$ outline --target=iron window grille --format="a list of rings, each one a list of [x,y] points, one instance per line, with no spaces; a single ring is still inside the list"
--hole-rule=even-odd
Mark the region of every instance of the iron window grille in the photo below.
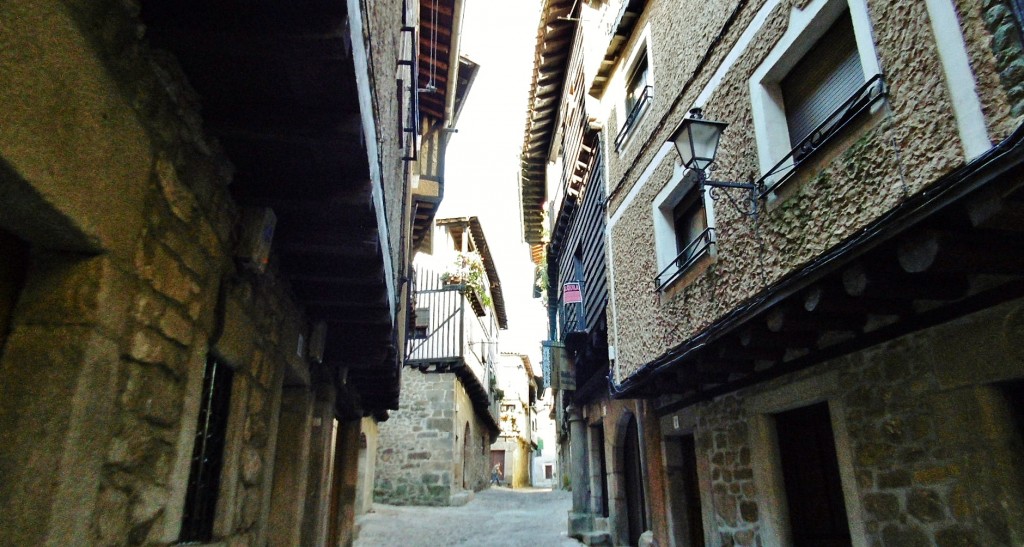
[[[700,259],[712,249],[716,241],[714,228],[708,227],[682,249],[672,262],[657,275],[654,281],[657,291],[661,291],[674,282],[693,266]]]
[[[622,145],[629,135],[638,121],[642,112],[653,97],[653,86],[645,85],[635,99],[628,113],[624,123],[615,140],[616,151],[620,150]]]
[[[180,538],[181,542],[206,542],[212,539],[214,522],[229,414],[233,372],[226,364],[211,356],[205,364],[203,386],[186,498]]]
[[[756,182],[755,186],[763,189],[759,197],[762,199],[786,182],[797,171],[799,166],[807,161],[822,147],[878,102],[889,95],[883,74],[876,74],[843,102],[805,137],[798,142],[792,150],[788,153]],[[770,181],[771,177],[781,175],[776,181]]]

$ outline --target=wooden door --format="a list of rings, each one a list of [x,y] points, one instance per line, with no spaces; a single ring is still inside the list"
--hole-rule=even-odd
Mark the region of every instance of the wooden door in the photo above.
[[[631,416],[627,425],[625,442],[623,447],[625,482],[625,488],[627,507],[628,528],[630,545],[638,545],[640,536],[647,529],[646,514],[646,503],[644,494],[643,475],[641,464],[641,453],[636,418]]]
[[[687,545],[695,547],[705,547],[703,524],[696,456],[695,437],[691,434],[679,438],[679,449],[681,453],[681,475],[684,511],[688,542]]]
[[[776,416],[776,424],[782,468],[794,547],[847,547],[851,543],[829,412],[826,402],[785,412]]]

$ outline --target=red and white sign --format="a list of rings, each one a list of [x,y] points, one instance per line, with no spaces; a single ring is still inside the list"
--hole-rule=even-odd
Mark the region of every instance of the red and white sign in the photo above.
[[[581,289],[581,284],[578,282],[566,282],[563,287],[563,303],[567,304],[572,303],[582,303],[583,299]]]

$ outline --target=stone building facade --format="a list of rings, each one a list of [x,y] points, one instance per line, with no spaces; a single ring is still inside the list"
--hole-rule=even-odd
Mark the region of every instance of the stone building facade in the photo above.
[[[1015,214],[1022,197],[1020,113],[1021,14],[1013,1],[934,0],[912,3],[883,0],[819,0],[698,3],[627,0],[585,3],[567,19],[578,19],[589,127],[599,130],[606,193],[610,396],[636,417],[644,485],[629,499],[640,501],[642,518],[627,522],[628,535],[611,534],[616,545],[653,539],[663,545],[975,545],[1020,543],[1022,418],[1019,402],[1024,360],[1010,341],[1021,336],[1021,224]],[[699,119],[727,122],[711,170],[685,163],[673,142]],[[592,411],[588,406],[569,435],[594,439],[585,428]],[[593,482],[611,490],[617,462]],[[557,110],[572,113],[579,103],[563,92]],[[524,189],[524,217],[544,213],[530,198]],[[557,157],[543,157],[542,165],[557,168]]]
[[[610,369],[608,300],[610,292],[606,234],[607,171],[608,137],[600,132],[586,84],[586,68],[593,41],[581,19],[578,1],[545,1],[538,30],[534,76],[522,158],[522,192],[525,238],[546,266],[547,304],[549,315],[549,340],[544,343],[545,358],[549,364],[562,473],[560,486],[573,490],[573,505],[568,517],[568,534],[590,544],[636,544],[647,527],[648,505],[657,501],[644,498],[642,488],[646,470],[642,466],[640,434],[657,424],[636,401],[612,399],[607,386]]]
[[[537,446],[534,456],[531,474],[533,487],[549,487],[553,489],[559,489],[562,485],[561,475],[565,472],[558,457],[559,451],[556,426],[554,419],[554,406],[553,395],[550,389],[541,388],[536,407],[535,418],[537,425],[534,434]]]
[[[352,543],[361,419],[382,420],[397,406],[408,295],[403,281],[413,224],[408,188],[414,179],[392,127],[403,107],[393,71],[400,61],[421,62],[402,25],[418,29],[419,2],[262,3],[240,15],[227,6],[154,2],[7,2],[1,7],[0,166],[0,461],[0,543],[12,545],[164,545],[192,542],[226,545],[343,545]]]
[[[402,408],[380,427],[374,495],[375,501],[401,505],[459,506],[471,500],[473,493],[487,487],[491,465],[489,448],[499,434],[494,365],[498,357],[499,330],[507,327],[504,301],[496,268],[477,217],[437,219],[429,251],[419,253],[416,259],[415,329],[407,342],[406,370],[402,377]]]
[[[503,352],[500,356],[495,372],[500,393],[499,408],[499,420],[500,432],[497,441],[490,446],[492,474],[495,465],[501,464],[500,482],[517,489],[534,485],[534,455],[537,448],[536,436],[538,385],[529,356],[522,354]]]
[[[390,504],[440,506],[456,505],[468,501],[468,493],[481,490],[487,486],[488,454],[480,446],[489,446],[490,432],[476,417],[464,388],[453,374],[424,374],[412,371],[403,378],[403,405],[382,428],[383,434],[377,456],[377,476],[374,494],[375,502]]]

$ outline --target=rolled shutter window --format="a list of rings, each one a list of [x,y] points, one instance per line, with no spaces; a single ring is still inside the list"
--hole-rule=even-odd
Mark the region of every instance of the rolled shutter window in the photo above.
[[[865,81],[849,12],[845,12],[792,69],[780,83],[784,101],[791,144],[794,148],[821,124],[863,85]]]

